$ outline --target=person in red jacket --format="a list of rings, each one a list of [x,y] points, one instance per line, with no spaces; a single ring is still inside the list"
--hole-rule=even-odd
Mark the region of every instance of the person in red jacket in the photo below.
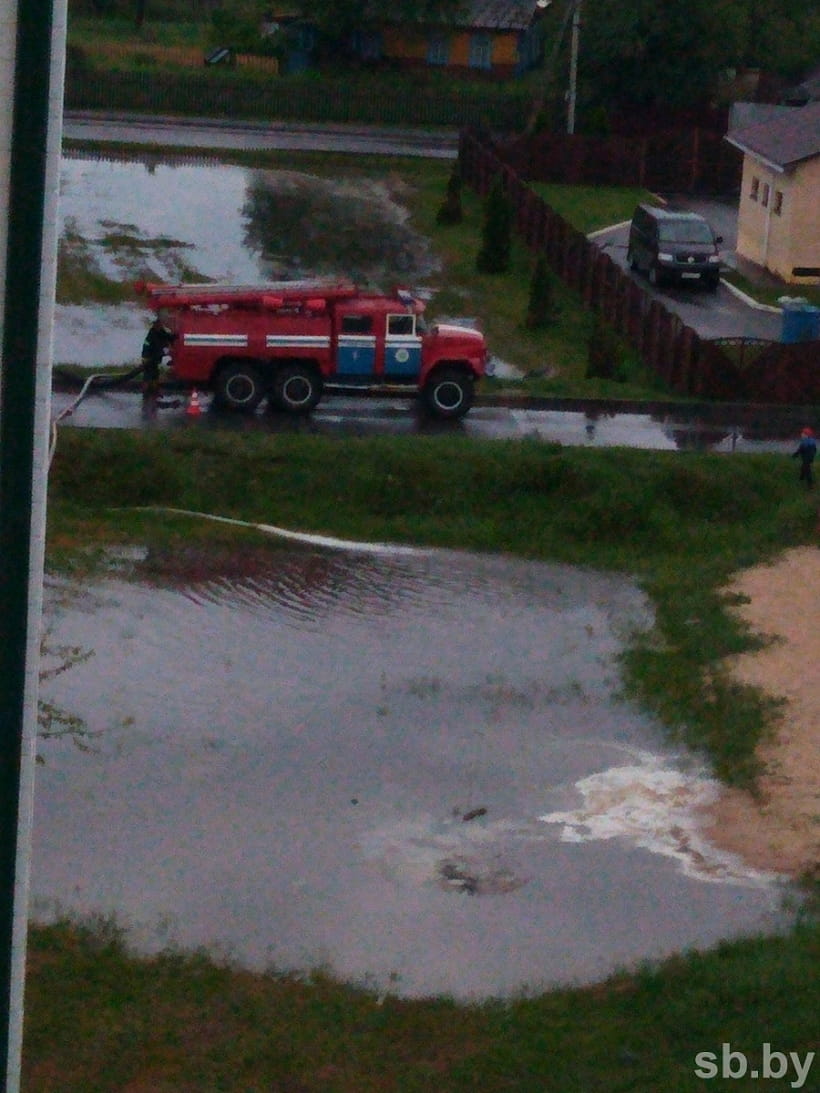
[[[809,427],[802,429],[800,440],[797,449],[792,453],[792,457],[800,459],[799,481],[805,481],[808,489],[813,486],[813,464],[816,454],[817,447],[813,432]]]

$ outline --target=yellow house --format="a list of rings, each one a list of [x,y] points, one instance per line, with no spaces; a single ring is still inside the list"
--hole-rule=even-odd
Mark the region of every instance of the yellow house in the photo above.
[[[445,68],[451,71],[482,73],[498,78],[508,78],[518,75],[534,66],[540,60],[541,42],[538,23],[547,5],[536,0],[466,0],[446,24],[391,24],[386,21],[382,31],[382,55],[407,66],[428,66]]]
[[[362,29],[352,32],[346,44],[351,55],[371,64],[385,62],[401,68],[439,68],[454,74],[477,75],[497,79],[506,79],[522,74],[539,63],[542,51],[540,21],[551,0],[462,0],[448,16],[439,20],[412,20],[390,12],[389,4],[370,15]],[[284,70],[291,72],[303,70],[312,66],[317,44],[317,30],[309,15],[281,8],[268,26],[288,28],[289,44]]]
[[[758,122],[730,132],[726,139],[743,153],[742,186],[739,207],[737,249],[738,254],[778,275],[783,281],[794,284],[820,284],[820,101],[813,101],[801,107],[785,108]]]

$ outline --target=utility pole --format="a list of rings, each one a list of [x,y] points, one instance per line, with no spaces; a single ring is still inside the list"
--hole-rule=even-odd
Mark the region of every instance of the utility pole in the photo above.
[[[66,0],[3,0],[0,16],[0,368],[0,1093],[18,1093],[20,1085],[24,990],[37,711],[54,300],[56,276],[57,215],[66,31]]]
[[[569,85],[567,100],[567,133],[572,136],[575,131],[575,122],[577,91],[577,73],[581,18],[581,0],[575,0],[572,18],[570,54]]]
[[[575,43],[575,57],[577,66],[577,48],[580,29],[580,17],[579,10],[581,0],[566,0],[560,27],[553,41],[549,55],[545,58],[534,96],[524,134],[529,137],[535,132],[542,111],[547,100],[555,71],[559,53],[567,29],[572,19],[572,27],[577,36]],[[536,6],[543,11],[552,4],[552,0],[536,0]],[[575,86],[571,78],[571,88]],[[573,107],[573,125],[574,123],[574,105]]]

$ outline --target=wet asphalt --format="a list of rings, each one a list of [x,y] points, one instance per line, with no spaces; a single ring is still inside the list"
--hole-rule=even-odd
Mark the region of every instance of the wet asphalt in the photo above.
[[[735,454],[761,451],[790,453],[806,416],[798,408],[626,403],[584,400],[528,400],[480,398],[465,418],[457,422],[436,422],[425,415],[414,397],[365,397],[329,391],[319,406],[308,418],[293,417],[263,408],[249,416],[217,411],[207,393],[198,395],[201,413],[190,414],[188,392],[169,389],[156,402],[143,400],[138,391],[113,389],[90,393],[73,409],[79,392],[60,390],[53,392],[52,415],[61,428],[116,428],[168,431],[184,429],[312,433],[326,435],[461,435],[489,440],[527,438],[573,446],[715,451]]]

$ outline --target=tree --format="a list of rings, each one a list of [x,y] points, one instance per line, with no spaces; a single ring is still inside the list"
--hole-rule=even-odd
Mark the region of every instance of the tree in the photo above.
[[[623,348],[620,340],[614,329],[597,311],[594,316],[587,347],[588,354],[586,378],[622,379],[623,355]]]
[[[505,192],[500,177],[492,186],[485,204],[482,238],[482,246],[477,256],[476,267],[479,272],[493,274],[505,272],[509,268],[512,232],[512,208]]]
[[[265,36],[262,29],[267,8],[263,0],[240,0],[229,5],[223,5],[214,9],[211,15],[210,38],[214,46],[229,46],[238,53],[271,54],[275,48],[275,39],[271,36]]]
[[[541,329],[554,321],[555,313],[553,297],[553,280],[546,257],[543,253],[538,256],[534,266],[530,286],[529,302],[525,322],[528,329]]]
[[[443,225],[461,223],[463,214],[461,197],[462,183],[460,165],[457,160],[448,179],[445,199],[438,211],[436,218],[436,222]]]
[[[630,110],[695,108],[714,101],[726,70],[758,66],[773,74],[795,78],[812,67],[820,53],[820,12],[814,0],[694,0],[660,3],[656,0],[581,0],[582,21],[578,59],[578,95],[581,119],[593,108]],[[553,95],[566,89],[569,44],[566,29],[577,0],[563,0],[563,22],[556,29],[540,89],[542,103],[552,89]]]

